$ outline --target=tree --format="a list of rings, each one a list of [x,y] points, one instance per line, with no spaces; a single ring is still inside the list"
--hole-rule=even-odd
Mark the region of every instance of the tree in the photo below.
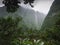
[[[60,14],[56,15],[58,16],[58,18],[55,23],[53,27],[52,25],[51,27],[46,29],[40,33],[40,40],[41,38],[44,42],[44,45],[60,45],[60,17],[59,19],[60,15]]]
[[[0,45],[12,45],[12,42],[13,40],[18,38],[20,31],[18,27],[18,25],[21,20],[22,19],[16,18],[13,19],[12,17],[8,17],[6,18],[0,18]]]
[[[19,4],[21,4],[21,1],[19,0],[3,0],[3,3],[6,7],[8,12],[15,12],[19,7],[18,3]],[[28,4],[28,2],[30,6],[33,7],[32,2],[33,4],[34,0],[23,0],[24,2],[24,4]]]
[[[34,3],[34,0],[24,0],[24,4],[25,4],[29,3],[32,8],[34,6],[30,3]]]
[[[18,22],[21,22],[22,18],[18,17],[13,18],[13,17],[8,16],[7,18],[2,17],[4,18],[0,18],[0,45],[29,45],[27,44],[32,45],[39,45],[43,42],[39,40],[41,39],[38,39],[37,34],[38,36],[39,31],[37,30],[30,29],[26,26],[23,24],[22,26],[21,23]],[[35,41],[34,42],[34,40],[35,40]]]

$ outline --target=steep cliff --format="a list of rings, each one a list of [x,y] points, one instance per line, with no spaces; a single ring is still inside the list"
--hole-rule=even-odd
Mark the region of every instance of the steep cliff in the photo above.
[[[41,30],[45,30],[54,26],[57,20],[60,19],[60,0],[55,0],[52,5],[48,14],[45,19],[43,24]]]
[[[0,7],[0,17],[13,16],[13,17],[17,16],[21,16],[22,18],[22,23],[23,23],[29,27],[30,28],[36,28],[34,27],[39,28],[40,28],[45,17],[45,15],[44,14],[37,11],[31,10],[33,9],[28,9],[21,7],[14,13],[9,13],[6,11],[6,7]]]

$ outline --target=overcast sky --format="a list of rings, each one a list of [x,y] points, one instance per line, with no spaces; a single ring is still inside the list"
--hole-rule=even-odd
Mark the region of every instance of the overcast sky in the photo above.
[[[36,3],[34,8],[32,8],[39,11],[40,12],[44,12],[42,13],[47,14],[54,0],[38,0]]]
[[[36,11],[43,12],[41,13],[47,14],[54,0],[35,0],[34,5],[33,3],[34,7],[35,8],[32,8],[28,5],[21,4],[22,7],[23,5],[23,7],[32,9]],[[4,5],[2,5],[2,0],[0,0],[0,7]]]

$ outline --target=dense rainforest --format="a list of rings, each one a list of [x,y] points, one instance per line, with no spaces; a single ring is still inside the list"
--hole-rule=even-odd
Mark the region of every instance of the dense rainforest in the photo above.
[[[5,17],[0,17],[0,45],[60,45],[60,9],[59,11],[60,7],[60,1],[58,0],[54,0],[54,1],[51,7],[49,12],[46,17],[42,25],[40,30],[29,28],[24,24],[21,24],[21,22],[23,18],[19,16],[18,17],[14,16],[16,17],[9,16]],[[3,2],[7,8],[6,7],[7,12],[13,12],[13,13],[17,10],[19,6],[18,3],[22,3],[20,1],[16,0],[4,0]],[[31,7],[32,6],[33,8],[33,6],[34,5],[30,4],[34,2],[34,0],[31,0],[27,1],[29,0],[24,0],[24,4],[25,4],[29,3]],[[11,1],[12,1],[12,2],[11,3]],[[16,8],[16,6],[17,6],[17,7]],[[16,9],[16,10],[15,11],[15,9]]]

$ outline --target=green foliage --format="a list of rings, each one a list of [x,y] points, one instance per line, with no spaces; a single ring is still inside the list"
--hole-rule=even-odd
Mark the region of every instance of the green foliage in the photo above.
[[[60,45],[60,35],[59,37],[60,33],[60,9],[59,11],[60,7],[59,4],[60,6],[60,1],[59,0],[55,0],[52,5],[48,14],[44,22],[41,30],[42,30],[41,33],[40,40],[41,38],[44,42],[44,45]]]
[[[14,18],[9,16],[5,18],[0,18],[0,45],[29,45],[27,44],[32,45],[40,45],[42,43],[38,37],[39,35],[38,36],[39,31],[38,30],[34,30],[30,29],[24,25],[22,26],[20,23],[22,19],[17,17]],[[20,25],[20,26],[19,27],[19,25]]]
[[[60,35],[59,37],[60,33],[60,18],[59,18],[55,21],[57,22],[53,22],[55,23],[54,26],[52,26],[48,28],[47,28],[40,33],[42,34],[40,38],[44,41],[44,45],[60,45]]]
[[[60,25],[59,21],[60,23],[60,18],[57,19],[59,20],[56,20],[55,24],[53,24],[55,25],[49,28],[47,28],[44,30],[43,31],[30,29],[25,25],[23,23],[23,25],[20,23],[22,19],[21,17],[15,17],[15,18],[8,16],[10,17],[0,18],[0,45],[42,45],[40,44],[49,45],[60,45]]]
[[[20,35],[17,33],[19,29],[18,28],[18,24],[20,20],[19,18],[13,19],[12,17],[9,17],[5,18],[0,18],[0,45],[10,45],[10,43],[12,40],[13,39],[18,37]]]

